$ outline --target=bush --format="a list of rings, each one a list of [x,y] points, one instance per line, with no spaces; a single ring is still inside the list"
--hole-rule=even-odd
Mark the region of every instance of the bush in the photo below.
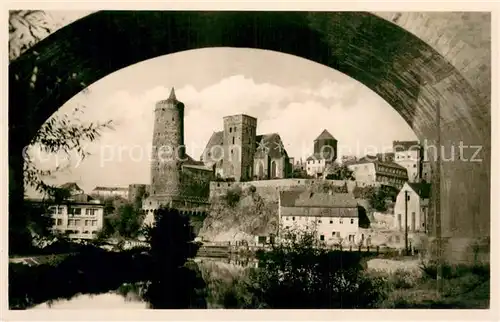
[[[256,192],[256,187],[252,185],[250,185],[246,190],[247,194],[252,194]]]
[[[490,279],[490,269],[489,264],[463,265],[465,264],[452,265],[445,263],[442,266],[442,277],[446,279],[456,278],[464,276],[470,274],[474,274],[480,276],[484,279]],[[438,267],[438,263],[435,261],[430,261],[421,263],[420,267],[426,278],[432,279],[436,279],[437,275]]]
[[[409,289],[414,287],[418,284],[421,279],[421,278],[417,272],[400,269],[397,269],[390,277],[390,282],[395,289]]]
[[[387,296],[387,284],[383,278],[373,278],[362,273],[361,258],[357,252],[330,251],[323,247],[317,239],[315,232],[285,230],[279,243],[272,246],[271,250],[258,252],[259,267],[250,277],[249,290],[259,301],[259,305],[271,308],[281,309],[290,308],[371,308]]]
[[[54,243],[50,250],[62,249],[76,252],[68,256],[49,259],[48,263],[30,267],[22,264],[9,264],[9,308],[14,309],[24,309],[53,299],[70,298],[80,293],[87,294],[105,293],[119,288],[122,284],[148,280],[147,288],[143,294],[143,299],[149,303],[152,308],[180,308],[203,307],[203,303],[194,293],[205,286],[196,273],[183,267],[187,259],[195,256],[200,245],[193,243],[194,235],[190,226],[189,218],[172,209],[159,209],[155,215],[155,224],[148,229],[147,240],[150,244],[150,248],[141,247],[117,252],[109,251],[90,245],[66,244]]]
[[[235,187],[231,189],[230,189],[227,191],[225,196],[224,197],[226,203],[231,207],[235,207],[238,203],[240,200],[242,193],[242,192],[240,187]]]

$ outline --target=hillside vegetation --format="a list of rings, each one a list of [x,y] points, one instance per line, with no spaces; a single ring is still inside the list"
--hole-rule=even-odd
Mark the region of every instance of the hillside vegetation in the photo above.
[[[253,186],[242,188],[236,185],[224,194],[212,198],[209,213],[197,235],[207,241],[222,242],[245,240],[249,242],[255,240],[255,236],[276,233],[279,224],[278,215],[278,195],[259,195],[259,190]],[[353,193],[362,210],[360,214],[360,223],[363,228],[369,228],[370,222],[374,222],[373,213],[377,208],[385,208],[388,195],[384,190],[370,187],[364,188],[355,187]],[[319,193],[348,193],[347,184],[341,185],[333,185],[326,181],[319,181],[314,184],[303,188],[309,191]]]
[[[277,232],[278,222],[278,200],[274,201],[264,200],[256,191],[255,187],[250,187],[244,190],[238,187],[235,187],[222,196],[213,198],[208,216],[204,220],[202,228],[200,229],[199,236],[205,240],[217,242],[228,241],[245,240],[249,242],[254,241],[254,236],[259,235],[266,235]]]

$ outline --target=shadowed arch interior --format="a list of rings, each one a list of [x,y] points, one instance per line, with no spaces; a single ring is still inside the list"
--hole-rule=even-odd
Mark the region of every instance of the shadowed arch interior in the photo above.
[[[89,85],[118,70],[147,59],[187,50],[210,47],[257,48],[285,53],[308,59],[335,69],[357,80],[378,94],[396,110],[414,130],[419,139],[434,142],[436,137],[436,108],[440,105],[442,110],[441,135],[444,145],[450,147],[457,139],[466,144],[484,146],[479,155],[485,162],[448,162],[442,166],[441,207],[445,237],[468,239],[489,234],[490,104],[449,61],[425,42],[397,25],[370,13],[352,12],[180,12],[171,11],[153,12],[111,11],[92,14],[61,29],[37,44],[9,65],[9,158],[12,192],[23,187],[15,184],[22,176],[21,150],[30,141],[40,127],[60,106]],[[31,80],[36,65],[36,83]]]

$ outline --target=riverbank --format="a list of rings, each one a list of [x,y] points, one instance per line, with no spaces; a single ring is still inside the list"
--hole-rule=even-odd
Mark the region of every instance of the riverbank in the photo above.
[[[97,248],[91,248],[76,254],[69,255],[57,261],[43,263],[33,266],[26,265],[22,263],[9,263],[9,309],[25,309],[44,302],[55,299],[69,299],[79,293],[86,294],[101,294],[117,288],[125,282],[134,282],[148,279],[150,275],[151,258],[147,254],[143,254],[140,249],[120,252],[107,251]]]
[[[26,309],[44,303],[60,300],[69,300],[80,294],[121,294],[119,290],[125,285],[139,285],[136,290],[130,290],[125,293],[137,292],[137,298],[146,303],[156,302],[157,307],[172,305],[164,302],[174,299],[166,299],[163,286],[166,281],[156,282],[151,268],[154,264],[148,254],[139,250],[116,252],[99,250],[68,256],[61,262],[47,263],[31,267],[21,264],[13,263],[9,264],[9,309]],[[468,267],[464,266],[445,266],[444,282],[444,292],[439,295],[436,291],[436,267],[431,264],[424,265],[419,260],[413,259],[398,260],[375,258],[369,260],[366,268],[359,271],[352,281],[368,281],[373,287],[368,291],[377,293],[377,300],[369,307],[376,308],[461,308],[476,309],[489,307],[489,267],[485,266]],[[263,308],[262,304],[254,300],[251,276],[261,269],[268,269],[256,258],[240,257],[234,256],[221,258],[196,257],[188,261],[183,269],[183,273],[172,278],[166,277],[170,284],[197,294],[194,298],[190,295],[185,297],[200,303],[207,301],[207,308]],[[332,256],[351,257],[353,265],[357,262],[353,253],[348,254]],[[188,302],[184,302],[177,307],[192,305]],[[348,260],[342,260],[343,266],[347,268]],[[346,298],[351,291],[344,290]],[[337,271],[336,265],[328,270]],[[149,291],[149,298],[143,295]],[[195,304],[200,308],[204,304]],[[151,288],[151,284],[158,284]]]

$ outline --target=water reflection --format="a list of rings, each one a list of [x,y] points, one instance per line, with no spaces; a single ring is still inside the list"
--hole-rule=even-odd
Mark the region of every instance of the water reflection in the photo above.
[[[105,309],[144,309],[148,308],[148,304],[145,302],[135,297],[133,301],[119,294],[112,292],[111,293],[96,295],[78,295],[69,300],[61,300],[45,302],[32,308],[33,310],[46,309],[60,309],[64,310],[71,309],[94,309],[98,310]]]
[[[222,308],[226,307],[224,295],[231,286],[234,280],[240,278],[248,268],[256,267],[256,260],[248,258],[209,258],[198,257],[188,262],[185,268],[176,272],[174,276],[165,273],[166,278],[152,281],[129,283],[124,283],[117,289],[104,294],[95,295],[91,294],[79,294],[70,299],[52,300],[36,306],[30,309],[159,309],[186,308],[190,309],[211,308]]]

